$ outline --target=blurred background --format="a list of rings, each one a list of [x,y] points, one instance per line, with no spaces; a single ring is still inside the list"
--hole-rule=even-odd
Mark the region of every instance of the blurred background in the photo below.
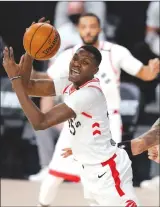
[[[1,129],[0,148],[0,176],[4,179],[17,179],[35,181],[41,181],[45,174],[41,171],[46,168],[48,162],[42,164],[36,137],[40,136],[34,132],[23,113],[15,94],[12,90],[2,65],[2,52],[5,45],[13,47],[15,52],[15,59],[18,61],[20,57],[24,52],[23,45],[23,37],[25,30],[33,21],[37,21],[40,17],[45,17],[53,23],[60,33],[64,40],[63,47],[60,48],[60,52],[71,46],[79,43],[77,39],[71,38],[67,44],[65,44],[65,39],[69,38],[66,33],[71,30],[70,24],[74,27],[77,16],[73,13],[67,13],[67,2],[56,2],[39,1],[35,2],[0,2],[0,55],[1,107],[0,125]],[[103,13],[100,7],[93,5],[90,8],[85,5],[87,11],[95,13],[100,17],[103,27],[103,38],[109,41],[122,45],[129,49],[134,56],[145,64],[152,58],[159,57],[159,51],[152,47],[154,39],[149,40],[146,32],[147,26],[147,19],[149,15],[153,17],[153,21],[159,21],[160,18],[158,10],[158,16],[155,16],[159,3],[159,1],[155,9],[149,9],[150,5],[150,1],[118,2],[106,1],[102,3]],[[160,80],[159,75],[154,81],[144,82],[133,77],[122,71],[121,76],[121,81],[122,85],[121,90],[122,99],[121,108],[121,113],[124,127],[123,134],[123,140],[134,138],[148,130],[158,117],[160,112],[159,107],[159,100]],[[147,153],[143,153],[133,159],[133,172],[134,176],[133,181],[135,187],[148,188],[155,188],[159,184],[157,178],[159,174],[159,169],[158,164],[149,161],[147,157]],[[128,109],[126,109],[127,98],[123,96],[125,90],[122,83],[127,83],[136,88],[140,98],[133,100],[137,102],[138,108],[135,113],[130,114]],[[41,62],[35,60],[34,65],[35,70],[45,72],[48,67],[49,61]],[[55,127],[52,132],[53,140],[53,151],[61,129],[60,127]],[[35,103],[40,107],[40,98],[33,98]],[[160,23],[156,32],[159,37],[160,31]],[[141,185],[144,180],[151,180],[147,184]]]

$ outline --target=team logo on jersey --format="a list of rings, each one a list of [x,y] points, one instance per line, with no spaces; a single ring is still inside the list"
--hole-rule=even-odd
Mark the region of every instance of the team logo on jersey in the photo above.
[[[100,175],[98,175],[98,179],[99,178],[103,177],[106,173],[107,172],[104,173]]]
[[[137,204],[132,200],[127,200],[126,203],[127,205],[124,207],[137,207]]]

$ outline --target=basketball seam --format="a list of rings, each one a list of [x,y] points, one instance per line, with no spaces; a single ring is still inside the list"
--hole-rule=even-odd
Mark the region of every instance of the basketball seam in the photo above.
[[[32,36],[30,43],[30,55],[32,55],[31,52],[31,44],[33,40],[33,38],[38,29],[44,25],[45,23],[41,25],[37,28]]]
[[[54,30],[53,29],[52,27],[50,34],[48,35],[46,40],[35,54],[35,59],[37,54],[45,44],[51,35]]]
[[[40,58],[45,58],[51,54],[52,54],[52,50],[49,54],[45,55],[42,57]],[[59,34],[58,35],[59,37]]]

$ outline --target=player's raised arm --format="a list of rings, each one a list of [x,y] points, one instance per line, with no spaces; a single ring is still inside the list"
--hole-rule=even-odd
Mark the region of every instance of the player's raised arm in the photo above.
[[[33,58],[26,52],[24,56],[24,61],[22,69],[21,74],[23,73],[23,78],[24,76],[23,81],[23,83],[26,85],[28,85],[29,80],[30,80],[32,68],[33,68],[32,64],[33,62]],[[50,22],[49,20],[45,20],[45,17],[43,17],[39,19],[38,22],[39,23],[44,23],[42,22],[46,23],[50,23]],[[36,23],[34,22],[32,22],[32,25]],[[27,32],[28,27],[26,30]],[[42,79],[42,78],[43,77],[39,78]]]
[[[24,87],[23,82],[20,75],[20,70],[23,65],[24,58],[21,58],[20,64],[18,65],[15,63],[13,53],[13,49],[8,50],[8,48],[5,48],[4,53],[3,65],[8,75],[8,76],[12,82],[12,86],[16,93],[23,110],[27,117],[30,122],[34,128],[36,130],[40,130],[45,129],[63,122],[71,118],[75,117],[75,112],[65,104],[61,104],[55,107],[48,112],[46,113],[42,113],[39,109],[32,101],[29,97]],[[52,93],[55,93],[54,89],[54,85],[52,82],[53,88],[51,89],[53,89]]]
[[[148,65],[144,65],[131,54],[129,50],[121,46],[117,45],[115,45],[117,53],[121,54],[117,57],[119,57],[119,65],[123,70],[131,75],[136,76],[136,77],[145,81],[150,81],[155,79],[160,71],[160,62],[157,58],[153,59],[151,59],[148,63]]]

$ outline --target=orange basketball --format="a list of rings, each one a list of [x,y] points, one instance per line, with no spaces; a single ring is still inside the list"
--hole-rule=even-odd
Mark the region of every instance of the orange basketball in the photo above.
[[[34,59],[39,60],[47,60],[52,57],[56,54],[60,46],[60,36],[57,30],[51,25],[47,23],[37,23],[30,26],[25,33],[23,38],[23,42],[24,48],[28,54],[32,56]]]

